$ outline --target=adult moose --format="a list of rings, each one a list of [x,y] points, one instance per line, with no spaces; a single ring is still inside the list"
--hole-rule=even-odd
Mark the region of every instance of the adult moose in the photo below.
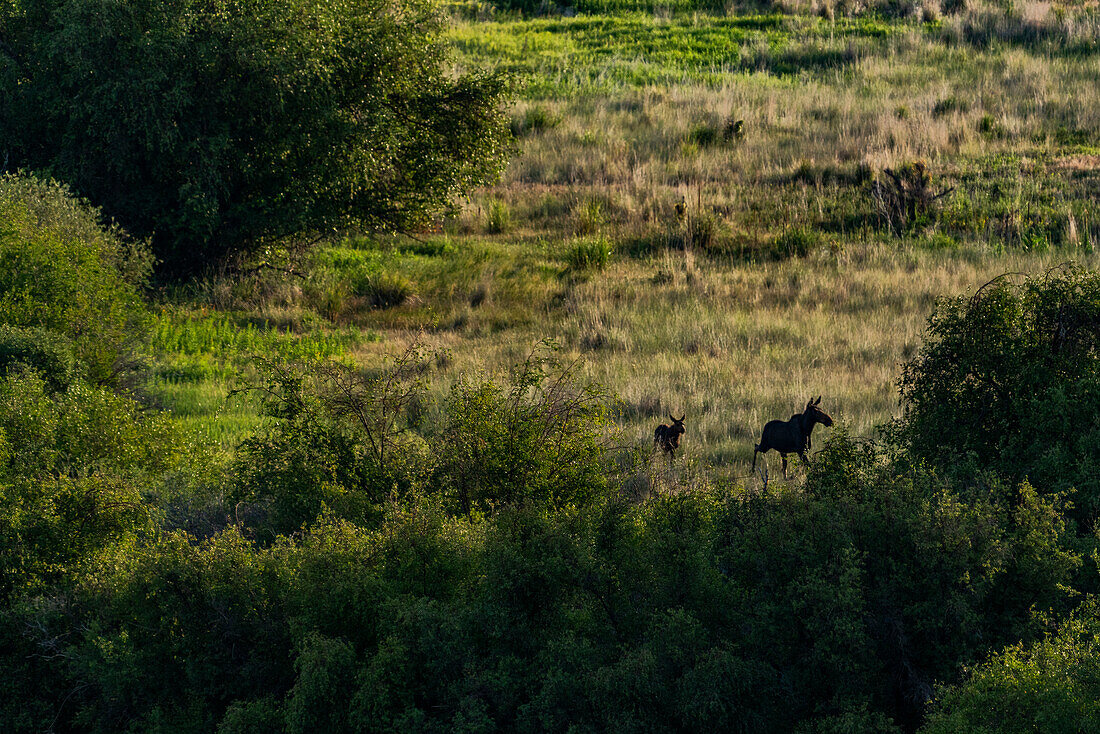
[[[680,437],[686,432],[684,427],[683,422],[686,417],[686,413],[682,415],[680,419],[676,419],[670,412],[669,417],[672,421],[672,425],[661,424],[654,430],[654,449],[660,448],[664,452],[669,455],[671,461],[675,455],[675,450],[679,447]]]
[[[793,415],[789,421],[772,420],[765,425],[760,443],[755,446],[752,470],[755,471],[757,453],[765,453],[773,448],[781,454],[784,479],[786,479],[787,455],[791,453],[797,453],[803,461],[807,461],[806,452],[811,446],[811,434],[815,424],[820,423],[828,427],[833,424],[832,418],[818,407],[821,401],[821,395],[815,401],[811,397],[802,413]]]

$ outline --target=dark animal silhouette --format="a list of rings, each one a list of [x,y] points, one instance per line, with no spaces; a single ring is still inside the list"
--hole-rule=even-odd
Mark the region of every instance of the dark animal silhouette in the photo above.
[[[675,450],[679,447],[680,437],[686,432],[684,427],[683,422],[686,417],[686,413],[679,419],[674,418],[670,413],[669,417],[672,421],[672,426],[662,424],[657,427],[654,432],[654,446],[655,450],[659,448],[670,456],[670,461],[675,455]]]
[[[818,407],[821,400],[820,396],[815,400],[811,399],[802,414],[794,414],[789,421],[774,420],[767,423],[763,430],[760,443],[755,446],[752,470],[755,471],[757,453],[765,453],[773,448],[781,454],[784,478],[786,479],[787,455],[796,452],[803,461],[807,461],[806,452],[811,446],[811,433],[817,422],[830,427],[833,423],[832,418]]]

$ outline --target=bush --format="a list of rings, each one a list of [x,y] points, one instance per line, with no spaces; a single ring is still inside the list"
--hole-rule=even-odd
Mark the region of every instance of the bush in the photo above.
[[[0,324],[0,376],[24,369],[31,369],[38,373],[53,390],[64,390],[77,378],[77,364],[71,342],[62,335],[43,329],[32,328],[26,329]]]
[[[127,240],[119,230],[98,225],[98,212],[73,198],[58,184],[25,177],[5,176],[0,177],[0,219],[7,224],[0,232],[0,323],[15,327],[47,329],[71,339],[76,355],[85,366],[87,378],[96,383],[111,383],[117,380],[146,316],[138,289],[148,271],[149,259],[141,247]],[[53,340],[53,346],[42,347],[57,354],[60,342]],[[40,341],[49,339],[38,332]]]
[[[555,364],[546,354],[536,353],[515,368],[507,388],[489,380],[457,383],[445,407],[446,421],[438,452],[439,460],[433,483],[452,503],[459,515],[493,511],[506,506],[531,502],[559,507],[582,503],[600,494],[606,483],[600,464],[605,452],[600,433],[608,414],[609,399],[597,388],[579,384],[570,371],[550,372]]]
[[[254,246],[259,242],[353,223],[386,230],[411,228],[451,201],[452,196],[496,176],[503,160],[507,133],[501,105],[506,85],[499,76],[451,75],[437,7],[430,1],[331,3],[318,0],[186,0],[168,3],[151,0],[45,0],[0,5],[4,42],[0,63],[0,133],[13,166],[50,171],[136,234],[151,237],[158,254],[173,271],[199,271],[214,258]]]
[[[905,412],[893,435],[917,457],[923,458],[970,483],[980,470],[990,470],[1017,481],[1027,478],[1042,492],[1053,493],[1075,490],[1076,517],[1089,521],[1100,513],[1100,428],[1094,418],[1100,411],[1100,274],[1072,265],[1015,283],[1009,278],[995,279],[970,297],[942,301],[929,321],[925,345],[904,367],[900,383]]]
[[[968,734],[973,731],[994,734],[1022,734],[1036,731],[1040,721],[1042,731],[1061,734],[1100,730],[1100,620],[1096,600],[1091,599],[1063,624],[1057,634],[1033,646],[1018,644],[1008,648],[970,671],[967,682],[943,690],[937,701],[923,734]]]
[[[266,542],[276,535],[291,534],[320,516],[326,509],[338,516],[369,526],[378,520],[383,502],[392,494],[402,496],[412,489],[415,479],[423,474],[426,461],[416,438],[404,432],[408,404],[422,396],[423,386],[420,377],[425,357],[415,346],[396,358],[390,367],[377,374],[363,374],[334,363],[319,363],[300,368],[266,364],[264,383],[245,388],[261,394],[265,412],[272,420],[266,428],[243,442],[237,452],[235,500],[246,502],[257,510],[259,519],[252,521]]]
[[[0,601],[10,594],[24,595],[38,592],[74,572],[80,564],[98,555],[104,548],[152,525],[153,513],[140,492],[145,483],[167,470],[173,457],[174,438],[162,420],[141,415],[136,404],[111,392],[76,383],[63,393],[51,392],[39,375],[29,372],[0,378]]]

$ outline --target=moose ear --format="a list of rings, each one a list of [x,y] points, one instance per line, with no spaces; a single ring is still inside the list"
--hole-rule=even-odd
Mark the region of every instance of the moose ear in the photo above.
[[[686,413],[685,412],[677,422],[681,422],[682,423],[686,417]]]
[[[815,402],[814,401],[814,405],[816,405],[820,404],[822,398],[823,397],[819,395]]]

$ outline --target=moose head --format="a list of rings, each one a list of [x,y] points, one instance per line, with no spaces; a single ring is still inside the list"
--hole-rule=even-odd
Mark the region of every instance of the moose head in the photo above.
[[[833,426],[833,419],[826,413],[818,407],[821,401],[821,396],[818,396],[816,400],[810,398],[802,415],[803,419],[803,424],[808,436],[813,424],[820,423],[828,427]]]

